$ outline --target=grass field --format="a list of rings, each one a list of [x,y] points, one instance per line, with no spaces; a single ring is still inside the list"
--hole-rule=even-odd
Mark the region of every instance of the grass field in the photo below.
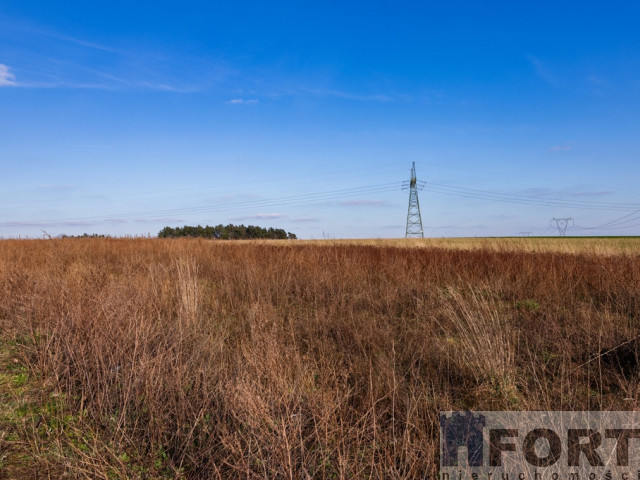
[[[499,237],[491,238],[484,237],[474,238],[470,237],[450,238],[400,239],[329,240],[311,240],[301,241],[306,244],[323,245],[361,245],[385,247],[410,248],[432,248],[474,250],[485,250],[503,252],[507,251],[518,252],[542,252],[575,253],[602,255],[640,255],[640,237],[624,237]]]
[[[640,241],[636,238],[516,238],[508,239],[468,239],[242,242],[196,240],[114,239],[0,240],[0,478],[70,477],[75,478],[355,478],[394,479],[435,477],[438,463],[438,412],[442,410],[631,410],[640,408],[638,361],[640,322]]]

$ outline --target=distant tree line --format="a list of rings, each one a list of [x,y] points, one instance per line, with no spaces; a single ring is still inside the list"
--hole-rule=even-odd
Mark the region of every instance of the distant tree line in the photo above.
[[[85,233],[81,235],[72,235],[62,234],[58,235],[58,238],[111,238],[111,235],[99,234],[94,233],[92,234]],[[45,238],[52,238],[50,235],[45,233]]]
[[[229,224],[225,226],[221,224],[216,226],[200,226],[168,227],[163,228],[158,234],[158,238],[198,237],[227,240],[244,239],[297,239],[296,235],[279,228],[264,228],[257,226],[251,226]]]

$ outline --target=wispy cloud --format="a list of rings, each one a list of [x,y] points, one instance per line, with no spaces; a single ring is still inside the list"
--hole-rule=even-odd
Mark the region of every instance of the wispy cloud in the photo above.
[[[0,13],[0,31],[10,29],[18,40],[14,48],[20,64],[10,63],[20,78],[16,80],[6,66],[0,72],[0,86],[15,86],[38,89],[76,89],[117,91],[148,90],[171,93],[190,93],[214,90],[225,104],[238,107],[256,105],[267,99],[294,98],[341,99],[360,102],[387,102],[420,100],[423,94],[409,95],[396,91],[393,85],[379,83],[368,91],[359,91],[343,88],[318,69],[302,75],[275,65],[260,68],[232,62],[226,58],[209,56],[200,52],[188,52],[174,45],[138,43],[112,37],[108,42],[98,36],[91,38],[73,31],[59,31],[46,25],[22,22],[18,19],[6,17]],[[43,42],[47,44],[46,52],[33,46]]]
[[[117,38],[113,40],[114,45],[106,44],[98,38],[83,38],[42,25],[24,21],[4,15],[0,11],[0,31],[9,31],[16,38],[12,53],[17,59],[11,67],[19,72],[19,82],[5,64],[0,66],[0,86],[17,86],[26,88],[49,89],[150,90],[177,93],[188,93],[200,91],[213,85],[218,85],[230,76],[230,70],[219,61],[189,52],[175,50],[173,46],[168,44],[149,46],[148,44],[127,42]],[[44,51],[33,47],[44,42],[48,45]]]
[[[10,70],[8,66],[4,64],[0,64],[0,87],[13,86],[17,85],[16,79],[14,74],[10,72]]]
[[[225,57],[208,55],[200,51],[187,51],[176,44],[133,42],[126,38],[110,37],[108,41],[103,37],[81,33],[77,30],[60,31],[48,25],[38,24],[4,16],[0,12],[0,31],[9,29],[17,39],[14,49],[20,64],[10,63],[19,76],[19,82],[12,77],[0,77],[0,86],[14,85],[25,88],[54,89],[78,89],[116,91],[147,90],[171,93],[190,93],[214,90],[224,104],[236,107],[258,105],[267,99],[308,98],[323,100],[341,99],[357,102],[391,102],[432,101],[439,93],[426,94],[422,91],[408,93],[399,91],[394,83],[381,80],[364,91],[343,87],[332,74],[327,74],[319,67],[303,73],[282,65],[250,66],[240,61],[236,63]],[[47,43],[47,50],[37,49],[33,45]]]
[[[520,193],[529,196],[545,198],[543,197],[597,197],[611,195],[615,194],[617,192],[611,190],[594,189],[586,184],[581,186],[577,186],[559,189],[547,188],[529,188],[521,190]]]
[[[360,102],[367,102],[384,103],[400,101],[409,102],[417,100],[431,102],[433,96],[438,96],[437,94],[427,95],[423,93],[416,95],[411,95],[382,87],[383,92],[357,93],[347,90],[338,88],[320,83],[315,79],[307,78],[302,78],[290,83],[287,85],[282,85],[282,79],[274,79],[266,81],[262,80],[253,82],[253,87],[263,95],[270,98],[293,97],[308,97],[341,99]]]
[[[611,190],[603,190],[599,191],[584,191],[572,193],[569,195],[576,197],[598,196],[605,196],[614,194],[615,192]]]
[[[60,222],[56,225],[61,226],[71,226],[69,227],[78,226],[94,226],[99,224],[99,222],[85,221],[66,221],[64,222]]]
[[[55,39],[85,47],[102,51],[117,53],[117,51],[111,47],[96,43],[72,36],[63,34],[50,28],[21,20],[14,17],[10,17],[0,14],[0,25],[5,29],[9,29],[24,35],[47,37],[51,39]]]
[[[98,83],[65,81],[54,80],[56,81],[33,81],[21,82],[15,85],[23,88],[40,89],[72,89],[95,90],[100,90],[111,91],[115,90],[115,86],[99,83]]]
[[[72,144],[64,145],[66,146],[74,148],[78,148],[97,149],[113,149],[114,147],[113,145],[91,144],[77,144],[76,143]]]
[[[250,220],[264,220],[283,219],[288,217],[288,215],[279,213],[257,213],[259,214],[239,217],[234,217],[229,220],[235,221]]]
[[[255,194],[224,194],[209,200],[212,202],[228,202],[234,200],[253,199],[260,198],[260,196]]]
[[[115,91],[120,90],[150,90],[162,92],[179,93],[192,93],[199,90],[194,87],[173,86],[163,83],[156,83],[145,81],[140,81],[132,80],[127,82],[89,81],[79,81],[60,79],[54,79],[46,81],[33,81],[16,83],[16,86],[35,89],[70,89],[93,90]]]
[[[302,88],[300,91],[311,95],[325,97],[332,97],[364,102],[390,102],[399,98],[388,94],[357,94],[350,92],[327,88]],[[400,97],[405,100],[409,100],[412,98],[404,95]]]
[[[0,227],[32,227],[43,228],[47,227],[56,226],[60,223],[50,222],[51,223],[43,222],[19,221],[13,221],[11,222],[1,222]]]
[[[611,85],[610,83],[598,75],[593,74],[589,76],[588,76],[586,80],[591,85],[598,87],[610,87]]]
[[[528,58],[536,73],[538,77],[546,83],[554,87],[560,87],[560,82],[556,76],[543,61],[531,55],[528,55]]]
[[[165,223],[181,223],[187,221],[182,218],[166,218],[160,217],[158,218],[139,218],[134,220],[134,223],[142,224]]]
[[[549,151],[555,151],[553,152],[564,151],[569,151],[573,149],[573,145],[568,143],[557,145],[556,145],[550,148],[549,147]]]
[[[92,49],[98,50],[111,53],[121,54],[122,52],[118,50],[111,47],[88,41],[70,36],[64,35],[49,31],[50,32],[42,32],[43,34],[53,38],[57,38],[74,44]]]
[[[254,105],[260,102],[259,101],[258,99],[250,99],[234,98],[224,103],[226,103],[230,105]]]
[[[424,231],[432,231],[440,229],[443,230],[455,230],[478,229],[486,229],[491,227],[484,224],[478,224],[474,225],[424,225]]]
[[[386,202],[382,200],[351,200],[349,201],[345,201],[340,203],[339,205],[344,206],[381,206],[386,205]]]
[[[0,227],[4,227],[23,228],[27,227],[38,228],[64,227],[89,226],[93,226],[109,224],[119,224],[128,223],[128,220],[115,218],[101,221],[71,221],[49,222],[27,221],[0,222]]]
[[[75,188],[75,184],[42,184],[38,186],[38,188],[50,190],[65,190]]]

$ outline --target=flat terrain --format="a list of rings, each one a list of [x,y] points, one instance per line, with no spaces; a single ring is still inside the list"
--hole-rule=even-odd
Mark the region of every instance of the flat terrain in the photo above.
[[[640,237],[507,237],[485,238],[460,237],[456,238],[395,239],[361,239],[329,240],[299,240],[300,243],[319,245],[354,245],[405,248],[428,248],[474,250],[483,250],[503,252],[541,252],[576,253],[600,255],[640,255]]]
[[[230,242],[189,239],[81,239],[0,241],[0,429],[0,477],[143,478],[422,478],[437,475],[439,410],[626,410],[640,408],[638,360],[640,323],[640,239],[622,238],[551,238],[281,241]]]

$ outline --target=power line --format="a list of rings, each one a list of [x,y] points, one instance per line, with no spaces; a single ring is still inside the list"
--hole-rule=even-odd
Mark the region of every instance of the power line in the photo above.
[[[603,224],[593,227],[576,227],[583,230],[607,229],[624,228],[628,227],[620,227],[620,225],[635,221],[640,220],[640,217],[635,217],[636,214],[640,213],[640,209],[633,212],[623,216],[617,219],[612,220]],[[623,221],[621,221],[626,218],[629,219]],[[629,218],[628,217],[633,217]]]
[[[223,187],[225,191],[220,193],[232,192],[237,187],[255,184],[270,184],[285,183],[290,184],[294,180],[295,185],[311,184],[328,181],[333,177],[341,179],[379,175],[381,173],[398,172],[398,162],[370,166],[363,172],[361,168],[354,168],[315,172],[297,175],[283,176],[276,179],[269,179],[249,180],[236,183],[232,182],[225,182]],[[108,199],[123,198],[129,198],[149,200],[161,195],[161,199],[188,197],[203,193],[210,193],[216,189],[215,185],[184,189],[172,189],[130,192],[109,194]],[[5,205],[10,205],[14,208],[28,207],[42,203],[42,200],[20,200],[17,204],[14,199],[20,194],[14,191],[5,193],[6,198]],[[77,195],[65,199],[76,203],[66,204],[56,204],[56,206],[75,206],[79,200],[86,204],[86,200],[98,202],[104,202],[106,195],[95,194]],[[188,192],[183,196],[182,192]]]
[[[568,200],[553,198],[542,199],[538,197],[528,195],[514,194],[467,188],[434,183],[428,182],[426,188],[435,193],[466,198],[487,200],[504,203],[575,208],[580,209],[595,210],[622,211],[636,209],[640,205],[635,203],[622,203]]]
[[[605,227],[601,229],[603,230],[614,230],[621,229],[632,228],[640,226],[640,222],[635,224],[620,226],[615,226]],[[574,227],[581,230],[587,230],[585,229],[591,230],[597,228],[595,227]],[[633,220],[635,221],[640,220],[640,218],[634,218]]]
[[[638,226],[635,222],[640,221],[640,203],[607,202],[582,200],[571,200],[555,197],[543,197],[462,187],[436,183],[418,182],[415,178],[415,161],[412,166],[412,176],[410,182],[405,182],[404,187],[410,189],[409,207],[407,213],[407,236],[417,234],[423,235],[422,224],[417,195],[417,191],[425,186],[431,192],[443,195],[509,204],[590,210],[615,211],[634,211],[594,227],[574,227],[581,230],[632,228]],[[152,218],[165,218],[173,216],[191,214],[205,214],[255,208],[264,208],[289,205],[307,205],[338,200],[351,197],[391,192],[398,188],[399,182],[386,183],[318,192],[232,202],[222,204],[151,210],[103,215],[91,215],[68,218],[49,219],[41,222],[3,222],[0,226],[11,227],[24,226],[29,223],[41,225],[50,225],[63,223],[105,221],[112,220],[140,220]],[[340,171],[318,173],[310,180],[301,183],[312,183],[318,181],[318,176],[335,174]],[[373,166],[379,170],[386,170],[389,164]],[[415,195],[413,196],[411,183],[415,180]],[[288,179],[302,178],[302,176],[293,176]],[[342,171],[360,171],[354,169]],[[228,183],[225,187],[232,188]]]
[[[115,220],[122,219],[141,219],[147,217],[164,217],[174,215],[200,213],[211,213],[225,211],[230,211],[248,208],[260,208],[296,204],[305,204],[335,200],[357,196],[382,193],[396,191],[400,185],[399,181],[390,183],[342,189],[331,191],[278,197],[270,199],[254,200],[232,203],[224,205],[210,206],[190,207],[140,212],[132,212],[98,216],[87,216],[83,217],[51,219],[40,222],[34,221],[29,223],[45,225],[61,223]],[[2,226],[24,226],[24,222],[4,222]]]

